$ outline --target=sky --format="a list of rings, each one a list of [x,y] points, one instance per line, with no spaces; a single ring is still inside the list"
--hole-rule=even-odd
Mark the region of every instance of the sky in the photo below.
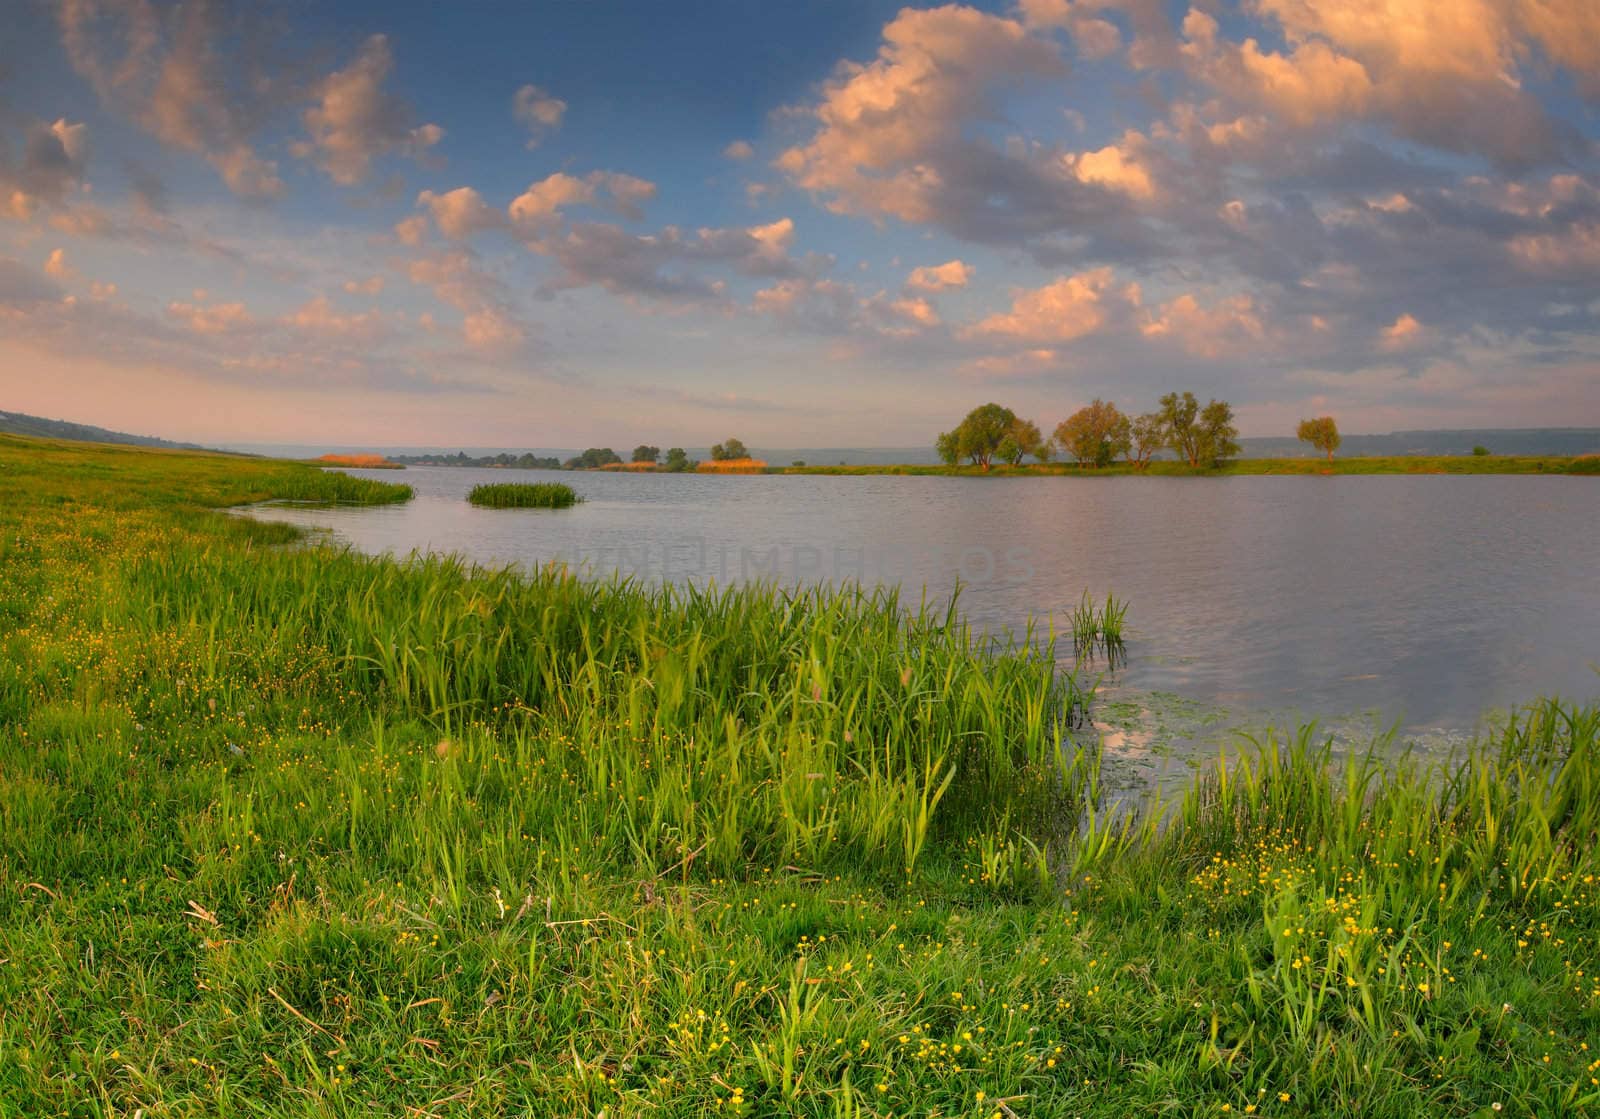
[[[1097,396],[1137,414],[1174,388],[1231,401],[1243,435],[1289,435],[1300,417],[1332,413],[1348,433],[1430,428],[1600,425],[1600,5],[1593,0],[1041,0],[915,8],[857,0],[537,3],[166,3],[155,0],[10,0],[0,40],[0,408],[201,442],[445,446],[705,445],[734,435],[755,446],[925,446],[975,405],[994,399],[1049,429]]]

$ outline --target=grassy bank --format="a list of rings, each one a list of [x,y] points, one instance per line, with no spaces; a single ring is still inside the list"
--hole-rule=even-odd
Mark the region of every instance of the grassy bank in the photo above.
[[[1176,461],[1155,461],[1139,470],[1123,462],[1100,468],[1083,467],[1075,463],[1030,464],[1013,467],[997,463],[987,472],[976,466],[906,465],[818,466],[768,468],[767,473],[853,475],[1006,476],[1067,476],[1099,477],[1133,475],[1166,477],[1173,476],[1448,474],[1569,474],[1600,475],[1600,456],[1455,456],[1381,456],[1321,458],[1262,458],[1234,460],[1219,468],[1194,468]]]
[[[1040,641],[1008,647],[976,638],[953,610],[909,612],[889,594],[661,591],[580,582],[555,569],[525,579],[436,559],[409,564],[285,544],[294,530],[216,513],[217,507],[342,484],[289,465],[0,439],[0,1115],[884,1116],[1580,1114],[1600,1102],[1600,914],[1594,892],[1600,809],[1600,711],[1541,704],[1448,773],[1373,758],[1336,769],[1310,730],[1263,743],[1196,785],[1162,829],[1097,813],[1097,758],[1064,735],[1087,699]]]
[[[541,483],[531,484],[507,483],[503,484],[482,484],[474,486],[468,495],[468,501],[475,506],[490,508],[568,508],[584,500],[570,487],[561,483]]]

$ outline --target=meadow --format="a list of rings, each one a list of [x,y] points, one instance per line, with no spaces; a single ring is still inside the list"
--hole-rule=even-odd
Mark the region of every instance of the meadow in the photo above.
[[[881,590],[678,589],[475,568],[448,558],[370,559],[222,510],[255,501],[405,501],[408,490],[286,463],[0,437],[0,1116],[747,1116],[1580,1115],[1600,1107],[1600,707],[1539,700],[1449,765],[1424,764],[1390,741],[1340,763],[1314,727],[1285,728],[1222,758],[1176,802],[1116,816],[1101,801],[1099,754],[1080,725],[1093,696],[1049,634],[978,635],[953,604],[913,603]],[[1139,603],[1083,603],[1073,643],[1108,643]]]
[[[472,505],[489,508],[568,508],[584,500],[572,488],[562,483],[503,483],[475,485],[467,496]]]

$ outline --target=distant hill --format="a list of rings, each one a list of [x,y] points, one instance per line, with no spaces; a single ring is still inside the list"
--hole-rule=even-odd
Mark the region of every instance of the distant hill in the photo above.
[[[19,413],[0,411],[0,432],[33,437],[64,440],[132,445],[191,450],[210,450],[195,444],[174,442],[151,436],[144,436],[114,431],[95,426],[45,418]]]

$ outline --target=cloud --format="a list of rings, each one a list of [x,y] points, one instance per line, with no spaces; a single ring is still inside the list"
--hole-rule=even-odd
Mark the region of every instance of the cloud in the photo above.
[[[410,106],[383,89],[394,61],[385,35],[370,35],[347,68],[332,72],[316,86],[313,104],[304,112],[303,121],[310,138],[291,149],[300,157],[313,159],[336,182],[347,187],[364,181],[374,160],[391,152],[420,158],[443,138],[443,129],[434,124],[418,124]]]
[[[257,199],[276,198],[285,191],[275,163],[256,152],[253,135],[293,89],[292,79],[261,64],[256,54],[231,49],[229,43],[260,43],[264,35],[244,8],[241,25],[225,26],[221,6],[192,2],[168,10],[144,0],[60,0],[57,8],[64,46],[73,68],[89,82],[104,105],[125,112],[164,144],[200,155],[213,166],[236,195]]]
[[[961,335],[967,339],[995,338],[1044,346],[1066,343],[1096,332],[1123,306],[1138,305],[1138,289],[1131,285],[1118,290],[1113,288],[1114,274],[1108,266],[1061,278],[1038,289],[1017,291],[1009,312],[995,313],[966,328]]]
[[[1382,347],[1389,350],[1405,349],[1418,343],[1425,334],[1425,329],[1421,323],[1409,313],[1403,313],[1381,332]]]
[[[64,249],[56,248],[49,255],[44,265],[44,272],[53,279],[64,280],[71,278],[75,275],[74,271],[66,261]]]
[[[255,320],[242,302],[233,302],[217,304],[193,303],[174,301],[167,306],[167,315],[195,334],[208,335],[233,334],[252,329],[256,325]]]
[[[441,233],[451,240],[461,239],[480,231],[502,227],[507,221],[505,215],[489,206],[475,189],[465,186],[440,194],[425,189],[418,195],[417,204],[427,209]]]
[[[966,286],[975,271],[971,266],[958,259],[955,259],[936,266],[924,266],[914,269],[909,275],[906,283],[908,288],[922,291],[938,291]]]
[[[654,183],[625,173],[596,171],[580,177],[558,172],[533,183],[508,206],[508,214],[512,225],[525,237],[539,237],[559,226],[563,209],[583,205],[600,205],[630,219],[642,218],[642,206],[656,197],[657,189]]]
[[[342,286],[344,291],[349,294],[357,294],[371,296],[375,296],[383,291],[385,284],[385,278],[380,275],[374,275],[362,280],[356,280],[346,281]]]
[[[1135,130],[1128,130],[1119,143],[1093,151],[1067,155],[1062,159],[1069,172],[1082,182],[1096,185],[1143,200],[1151,199],[1156,194],[1156,186],[1147,162],[1147,139]]]
[[[512,108],[514,118],[528,130],[530,135],[525,145],[530,150],[537,147],[547,135],[560,127],[568,107],[568,103],[549,94],[538,86],[527,84],[519,88],[514,95]]]
[[[953,223],[972,211],[980,193],[1025,193],[1040,190],[1026,161],[1013,159],[966,133],[966,122],[996,114],[995,92],[1033,78],[1062,76],[1066,71],[1055,45],[1030,34],[1021,23],[963,7],[950,6],[926,11],[905,9],[883,29],[884,42],[875,60],[864,65],[842,64],[815,106],[805,111],[818,125],[809,141],[783,151],[776,164],[798,185],[825,198],[830,209],[842,213],[896,217],[909,223]]]
[[[87,156],[87,127],[83,124],[70,124],[63,117],[52,124],[34,123],[25,132],[21,160],[12,163],[5,148],[0,146],[0,214],[18,220],[27,220],[42,206],[62,206],[82,184]]]
[[[63,294],[59,285],[41,275],[32,268],[19,261],[0,256],[0,309],[18,309],[41,303],[59,301]]]
[[[283,324],[303,333],[325,339],[336,339],[353,342],[373,342],[384,329],[383,315],[370,311],[351,314],[344,314],[337,311],[327,297],[319,295],[282,319]]]
[[[746,140],[735,140],[727,145],[722,152],[723,156],[729,159],[737,161],[747,160],[753,157],[755,148]]]
[[[1348,121],[1379,120],[1400,136],[1446,152],[1482,155],[1505,167],[1518,169],[1564,159],[1584,147],[1571,128],[1553,121],[1523,81],[1520,66],[1537,42],[1548,57],[1571,67],[1583,88],[1595,91],[1592,64],[1600,59],[1600,48],[1550,44],[1550,35],[1581,32],[1596,19],[1573,0],[1460,0],[1444,5],[1421,0],[1257,0],[1259,13],[1276,24],[1291,49],[1286,53],[1264,50],[1253,37],[1235,45],[1219,39],[1216,19],[1192,8],[1184,20],[1184,59],[1196,75],[1237,101],[1267,110],[1275,119],[1297,128],[1328,128]]]
[[[1259,309],[1250,294],[1237,294],[1204,308],[1192,293],[1185,293],[1160,306],[1140,327],[1141,334],[1148,339],[1172,341],[1189,353],[1208,358],[1243,352],[1261,344],[1267,334]]]
[[[462,338],[471,349],[488,355],[507,355],[519,349],[526,342],[527,332],[511,307],[505,285],[478,266],[477,258],[469,250],[460,248],[414,258],[404,266],[411,283],[430,288],[441,301],[462,314]]]

